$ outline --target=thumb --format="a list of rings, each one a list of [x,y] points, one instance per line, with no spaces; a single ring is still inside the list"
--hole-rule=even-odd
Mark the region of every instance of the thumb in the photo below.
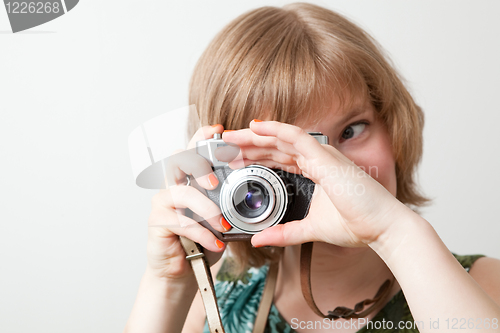
[[[296,221],[288,222],[284,224],[280,224],[264,230],[259,233],[254,235],[251,239],[251,242],[254,247],[271,246],[276,246],[281,247],[295,245],[317,240],[313,233],[311,231],[308,223],[304,223],[305,219],[300,221]]]

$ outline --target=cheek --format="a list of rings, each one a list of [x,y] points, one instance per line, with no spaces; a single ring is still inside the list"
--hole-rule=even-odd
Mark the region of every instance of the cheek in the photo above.
[[[356,164],[387,189],[392,194],[396,196],[397,187],[395,167],[395,161],[392,152],[389,136],[385,133],[383,133],[372,140],[360,150],[352,153],[349,157]]]
[[[391,151],[389,151],[385,154],[381,154],[377,156],[373,156],[373,158],[371,161],[367,161],[371,167],[376,166],[375,170],[370,170],[369,174],[376,180],[381,184],[392,194],[396,197],[397,184],[396,180],[395,163]]]

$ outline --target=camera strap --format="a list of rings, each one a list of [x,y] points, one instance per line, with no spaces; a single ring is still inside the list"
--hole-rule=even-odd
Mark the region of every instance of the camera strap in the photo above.
[[[257,313],[252,333],[263,333],[266,325],[273,299],[277,278],[280,260],[283,252],[283,248],[277,248],[279,257],[279,260],[271,262],[266,278],[266,280],[262,296]]]
[[[206,262],[204,253],[199,245],[186,237],[180,236],[180,240],[186,254],[186,258],[190,263],[197,281],[207,316],[207,320],[211,333],[224,333],[218,308],[216,298],[211,272],[210,272],[208,263]]]
[[[219,311],[211,273],[203,252],[201,246],[186,237],[180,236],[180,240],[186,254],[186,258],[190,263],[195,275],[202,298],[207,318],[208,325],[211,333],[224,333]],[[258,309],[254,326],[253,333],[263,333],[266,325],[270,308],[272,304],[277,277],[279,264],[280,260],[271,263],[268,272],[260,304]],[[280,259],[283,250],[279,248],[279,255]]]
[[[366,299],[356,304],[354,309],[340,306],[331,311],[326,315],[321,312],[314,301],[312,294],[310,276],[313,242],[301,244],[300,265],[300,279],[303,296],[310,308],[320,317],[334,320],[342,318],[345,319],[355,319],[365,317],[386,301],[390,294],[395,278],[391,280],[387,279],[381,286],[375,296],[371,299]],[[180,236],[181,243],[186,253],[186,258],[190,263],[193,269],[199,288],[205,309],[209,328],[211,333],[224,333],[216,298],[212,277],[202,249],[199,245],[187,238]],[[266,325],[269,312],[273,299],[276,283],[280,259],[271,263],[268,271],[262,296],[259,306],[254,324],[253,333],[263,333]],[[279,249],[279,257],[281,258],[283,248]]]
[[[336,320],[341,318],[348,319],[355,319],[365,317],[386,301],[390,294],[395,278],[391,280],[387,279],[381,286],[373,299],[366,299],[356,304],[354,309],[340,306],[335,308],[333,311],[328,311],[328,315],[323,314],[319,309],[315,303],[312,295],[310,273],[313,245],[312,241],[301,245],[300,266],[300,275],[301,287],[304,298],[311,309],[320,317]],[[372,304],[365,310],[365,306]]]

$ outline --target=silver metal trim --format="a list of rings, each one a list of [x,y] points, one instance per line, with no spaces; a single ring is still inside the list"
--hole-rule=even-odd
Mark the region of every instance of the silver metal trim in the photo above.
[[[198,253],[196,254],[190,255],[185,257],[187,261],[188,260],[197,259],[197,258],[204,257],[204,253]]]
[[[274,171],[266,167],[258,165],[251,165],[241,169],[236,170],[229,175],[222,186],[220,194],[220,205],[221,211],[226,221],[236,229],[246,233],[254,234],[279,223],[285,215],[288,202],[288,196],[284,182]],[[254,177],[258,178],[261,184],[267,184],[269,193],[274,196],[274,204],[268,216],[263,221],[250,223],[241,220],[239,215],[234,207],[232,197],[235,188],[244,181],[251,179],[255,180]]]

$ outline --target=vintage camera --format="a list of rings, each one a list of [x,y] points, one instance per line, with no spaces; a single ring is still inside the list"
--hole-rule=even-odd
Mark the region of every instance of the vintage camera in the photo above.
[[[300,175],[286,172],[282,170],[271,169],[260,165],[250,165],[241,169],[233,170],[228,167],[226,162],[219,161],[215,156],[215,149],[228,145],[221,138],[221,134],[215,134],[213,138],[197,142],[196,151],[210,163],[219,180],[219,185],[215,190],[207,191],[207,196],[220,207],[223,216],[233,228],[222,236],[227,240],[238,240],[238,236],[243,239],[277,224],[302,219],[307,215],[315,185],[311,180]],[[322,144],[328,144],[328,137],[318,132],[308,133]]]

